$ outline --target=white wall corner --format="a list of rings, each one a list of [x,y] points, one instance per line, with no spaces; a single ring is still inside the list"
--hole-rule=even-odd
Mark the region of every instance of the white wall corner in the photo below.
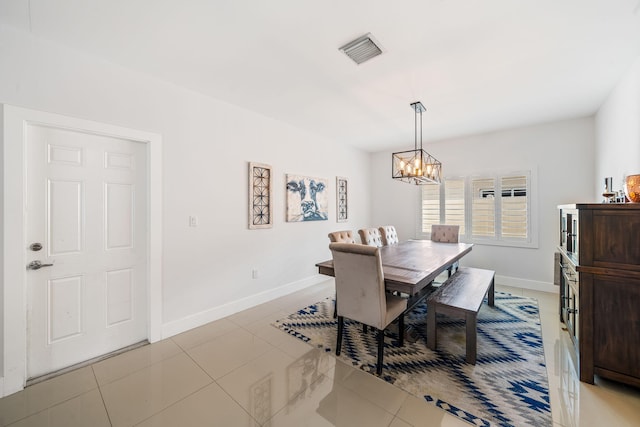
[[[303,279],[286,284],[282,286],[240,299],[175,320],[164,324],[162,328],[162,340],[178,334],[203,325],[223,318],[258,305],[329,280],[331,280],[326,276],[318,274]]]

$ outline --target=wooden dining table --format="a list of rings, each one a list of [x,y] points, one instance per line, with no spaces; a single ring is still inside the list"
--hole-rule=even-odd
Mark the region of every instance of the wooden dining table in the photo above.
[[[409,307],[414,305],[421,300],[432,291],[432,283],[435,278],[472,250],[473,244],[459,243],[441,243],[428,240],[407,240],[394,245],[384,246],[380,248],[385,284],[385,288],[389,291],[397,291],[410,295]],[[335,277],[332,259],[315,264],[320,274]]]

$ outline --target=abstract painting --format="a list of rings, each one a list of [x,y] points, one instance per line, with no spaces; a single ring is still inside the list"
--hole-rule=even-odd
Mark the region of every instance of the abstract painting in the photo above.
[[[286,174],[287,202],[287,214],[286,218],[287,222],[318,221],[328,219],[328,201],[327,192],[328,182],[326,179]]]
[[[342,177],[336,177],[336,198],[337,222],[344,222],[348,221],[348,182],[346,178]]]
[[[271,228],[273,223],[272,183],[272,177],[271,166],[265,164],[249,162],[249,229]]]

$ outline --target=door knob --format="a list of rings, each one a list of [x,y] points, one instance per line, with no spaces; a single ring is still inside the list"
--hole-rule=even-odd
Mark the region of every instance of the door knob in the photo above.
[[[42,264],[42,262],[38,260],[34,260],[27,265],[27,269],[30,270],[37,270],[41,268],[46,267],[53,266],[53,264]]]

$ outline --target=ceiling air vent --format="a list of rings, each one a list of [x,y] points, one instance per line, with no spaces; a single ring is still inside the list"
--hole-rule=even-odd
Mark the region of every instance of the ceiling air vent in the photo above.
[[[381,54],[382,50],[380,46],[370,33],[368,33],[354,40],[338,49],[342,51],[358,65]]]

